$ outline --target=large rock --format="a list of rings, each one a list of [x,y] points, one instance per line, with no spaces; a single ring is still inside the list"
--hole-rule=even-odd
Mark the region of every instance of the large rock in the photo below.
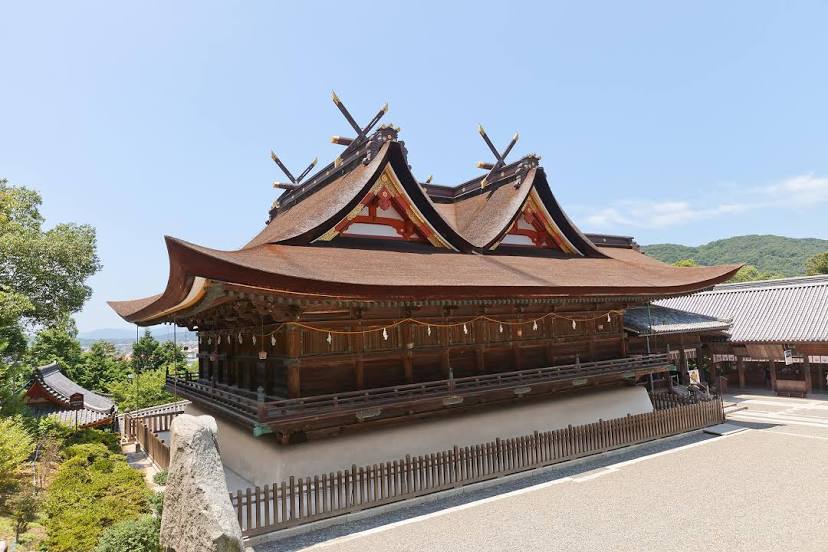
[[[171,453],[160,533],[161,547],[177,552],[240,552],[244,550],[241,531],[227,490],[222,463],[216,444],[217,425],[212,416],[194,416],[183,414],[173,420],[171,428]]]

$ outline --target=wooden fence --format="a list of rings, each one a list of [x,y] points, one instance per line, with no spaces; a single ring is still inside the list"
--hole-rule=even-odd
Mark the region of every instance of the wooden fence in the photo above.
[[[676,404],[668,408],[666,399],[656,395],[653,400],[663,407],[652,412],[551,431],[463,447],[371,465],[307,477],[294,478],[267,486],[231,492],[230,497],[244,535],[250,536],[287,528],[523,471],[706,427],[725,421],[720,398],[689,404]]]
[[[129,414],[124,414],[122,433],[125,438],[138,443],[147,454],[160,469],[168,469],[170,458],[169,443],[159,437],[158,433],[170,430],[173,419],[183,411],[183,407],[179,409],[135,417]]]

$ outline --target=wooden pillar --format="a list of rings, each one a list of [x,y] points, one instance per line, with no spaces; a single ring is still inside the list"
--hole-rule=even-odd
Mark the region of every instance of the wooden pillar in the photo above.
[[[300,366],[301,346],[301,332],[291,325],[288,325],[286,331],[286,351],[288,359],[285,362],[287,374],[287,389],[289,398],[296,398],[300,396],[301,392]]]
[[[824,368],[824,364],[818,362],[817,366],[818,388],[825,391],[826,385],[825,375]]]
[[[812,380],[810,360],[808,354],[804,355],[802,366],[806,388],[806,393],[812,393],[813,389],[812,384]]]
[[[768,361],[769,372],[770,374],[770,384],[772,392],[777,390],[777,378],[775,362],[773,359]]]
[[[401,332],[404,337],[403,342],[404,351],[403,354],[403,359],[404,377],[405,383],[413,383],[414,378],[413,377],[414,331],[413,324],[409,323],[401,328]]]
[[[679,373],[680,383],[683,385],[689,385],[688,361],[686,353],[683,344],[679,344]]]
[[[363,356],[364,348],[364,334],[358,333],[353,335],[353,348],[355,353],[354,366],[354,384],[357,390],[364,389],[365,384],[364,375],[364,360]],[[361,332],[363,329],[363,324],[361,320],[357,324],[356,329]]]
[[[476,372],[479,376],[486,373],[485,358],[485,351],[484,346],[480,345],[475,348],[475,362]]]
[[[740,356],[736,356],[736,362],[738,374],[739,388],[746,388],[746,379],[745,370],[744,357]]]
[[[704,369],[706,364],[704,353],[704,347],[700,345],[696,347],[696,368],[699,373],[699,378],[700,382],[705,383],[711,385],[716,382],[711,373],[711,381],[705,381]]]

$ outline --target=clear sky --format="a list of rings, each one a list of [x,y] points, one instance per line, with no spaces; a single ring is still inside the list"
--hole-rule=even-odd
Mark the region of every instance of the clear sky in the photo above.
[[[367,121],[386,100],[391,104],[387,120],[401,126],[416,176],[451,185],[476,175],[475,161],[491,159],[475,128],[481,122],[500,148],[517,129],[522,136],[513,156],[539,152],[559,201],[583,230],[634,235],[640,243],[675,242],[693,245],[737,234],[762,233],[828,238],[828,5],[824,2],[474,2],[54,2],[2,2],[0,9],[0,176],[42,192],[47,225],[70,220],[95,225],[104,269],[90,281],[95,295],[76,319],[81,330],[125,326],[104,301],[140,297],[162,291],[168,274],[163,234],[217,248],[237,249],[261,228],[275,193],[270,183],[282,176],[267,155],[271,147],[297,172],[316,156],[328,163],[341,148],[329,144],[329,136],[350,131],[329,99],[334,88],[360,121]]]

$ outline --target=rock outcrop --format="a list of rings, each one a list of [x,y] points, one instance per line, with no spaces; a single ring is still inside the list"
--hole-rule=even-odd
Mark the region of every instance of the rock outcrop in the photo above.
[[[221,460],[216,443],[216,421],[210,416],[194,416],[183,414],[175,418],[171,427],[171,453],[160,533],[161,546],[166,550],[177,552],[244,552],[241,530],[228,494]]]

